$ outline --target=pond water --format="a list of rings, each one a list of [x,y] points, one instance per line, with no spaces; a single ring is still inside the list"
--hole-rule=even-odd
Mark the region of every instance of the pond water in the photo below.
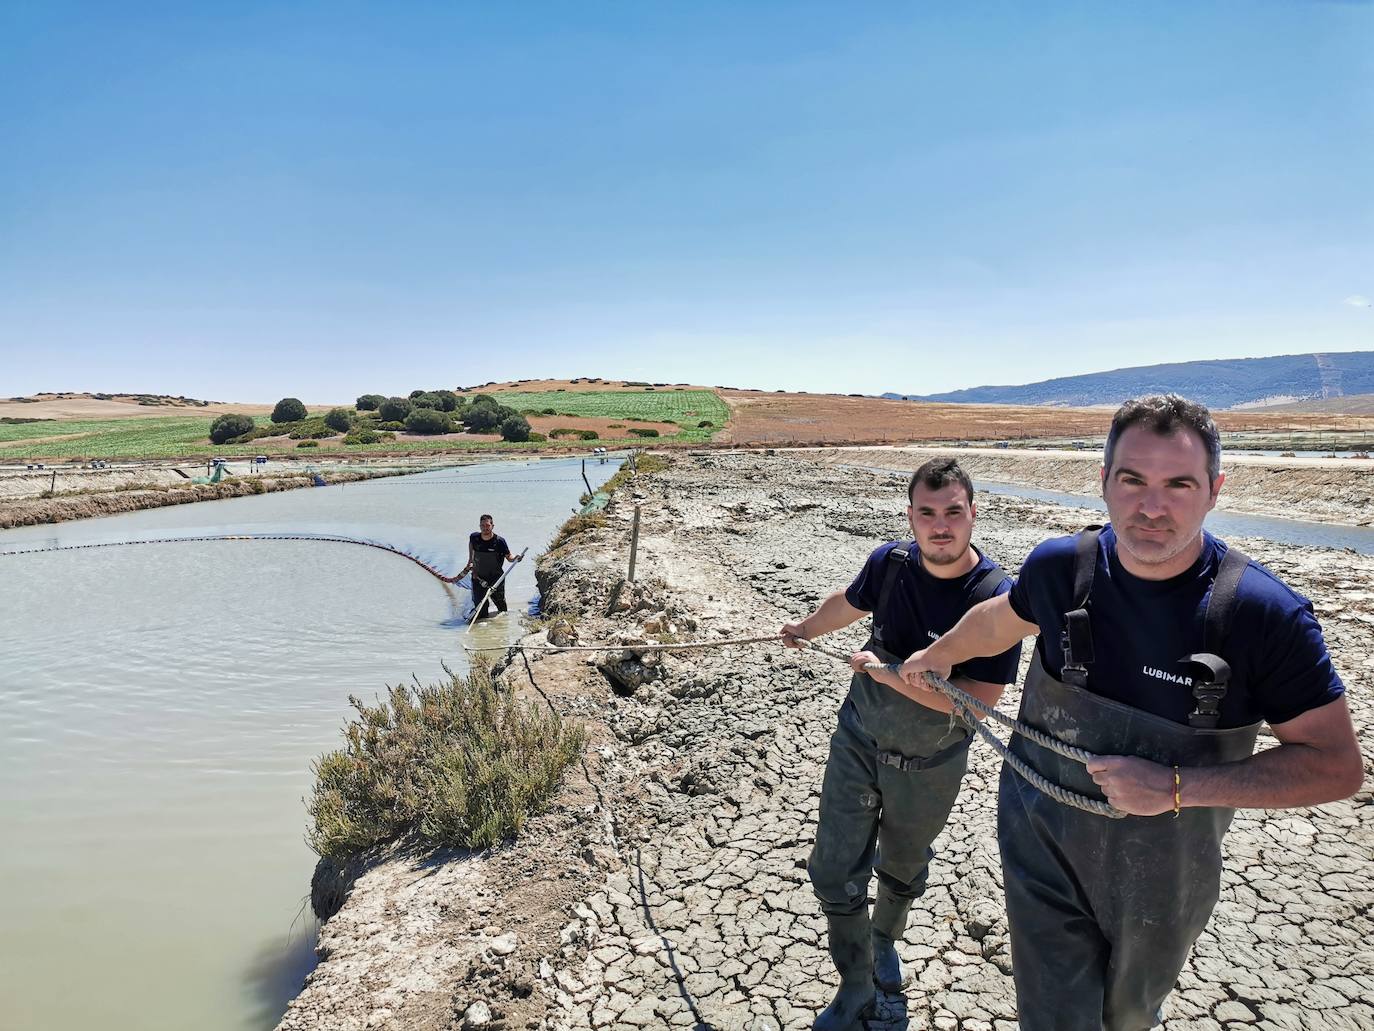
[[[0,557],[0,885],[0,1027],[18,1029],[185,1029],[240,1031],[272,1028],[313,964],[315,922],[307,898],[315,857],[304,843],[311,760],[339,745],[350,693],[371,700],[389,684],[465,669],[462,645],[501,644],[519,634],[519,615],[534,599],[533,561],[584,491],[577,460],[530,460],[439,470],[419,475],[157,509],[92,520],[0,531],[0,551],[168,536],[284,532],[349,535],[399,546],[448,573],[465,564],[467,536],[488,511],[516,554],[528,544],[531,553],[507,580],[511,613],[464,632],[469,593],[441,583],[413,563],[378,550],[323,542],[242,540],[162,544]],[[617,471],[613,462],[586,464],[593,488]]]

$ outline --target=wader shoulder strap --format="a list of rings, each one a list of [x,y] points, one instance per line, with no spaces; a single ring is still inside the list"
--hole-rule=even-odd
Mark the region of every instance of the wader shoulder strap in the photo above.
[[[1088,608],[1097,563],[1098,547],[1101,526],[1090,526],[1079,534],[1076,547],[1073,573],[1074,587],[1074,608],[1065,613],[1061,642],[1064,658],[1062,678],[1065,682],[1081,688],[1087,688],[1086,665],[1095,659]]]
[[[1232,668],[1222,657],[1236,605],[1240,580],[1250,560],[1248,556],[1233,546],[1227,551],[1214,580],[1204,616],[1204,652],[1183,657],[1182,662],[1193,667],[1195,708],[1189,716],[1189,726],[1213,730],[1219,722],[1221,703],[1227,693]]]
[[[970,607],[981,603],[993,597],[1001,585],[1007,578],[1003,569],[993,561],[991,566],[973,589],[971,596]]]
[[[901,542],[888,552],[885,571],[876,606],[873,613],[873,637],[880,646],[884,644],[884,627],[881,621],[888,615],[888,604],[894,584],[909,559],[910,550],[914,542]]]

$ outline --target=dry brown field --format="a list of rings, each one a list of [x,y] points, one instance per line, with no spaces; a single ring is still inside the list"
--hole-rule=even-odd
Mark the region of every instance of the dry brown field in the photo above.
[[[731,390],[719,392],[733,413],[727,429],[715,440],[738,445],[777,444],[893,443],[935,440],[970,440],[1064,439],[1105,435],[1114,411],[1110,408],[1078,408],[930,403],[839,395],[776,393]],[[1349,415],[1313,416],[1309,414],[1263,414],[1251,411],[1213,413],[1222,431],[1307,432],[1317,429],[1374,429],[1374,420]]]
[[[594,378],[579,378],[574,380],[550,379],[537,379],[485,384],[460,391],[466,394],[477,393],[530,392],[560,391],[570,392],[604,392],[609,391],[642,392],[646,389],[643,381],[629,381]],[[651,384],[659,390],[678,388],[693,390],[712,390],[718,388],[682,383]]]

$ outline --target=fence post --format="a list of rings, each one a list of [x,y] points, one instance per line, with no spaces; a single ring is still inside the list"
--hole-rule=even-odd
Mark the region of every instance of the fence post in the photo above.
[[[640,523],[640,507],[637,503],[634,509],[628,574],[628,581],[633,582],[635,578],[635,570]]]
[[[594,496],[585,472],[585,458],[582,458],[581,463],[581,473],[589,500]]]
[[[52,477],[49,492],[55,494],[55,487],[57,474],[57,470],[53,470]]]

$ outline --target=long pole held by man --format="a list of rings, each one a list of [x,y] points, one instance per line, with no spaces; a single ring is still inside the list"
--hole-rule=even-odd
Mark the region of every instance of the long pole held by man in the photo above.
[[[893,542],[875,549],[852,585],[829,595],[813,614],[780,630],[791,646],[847,626],[872,612],[872,632],[865,649],[851,657],[855,671],[833,735],[823,782],[815,844],[807,868],[827,921],[829,950],[840,979],[838,993],[813,1024],[816,1031],[848,1031],[871,1009],[878,988],[899,993],[904,977],[896,943],[903,938],[910,906],[926,889],[932,842],[945,825],[965,774],[971,731],[950,715],[950,703],[941,695],[926,694],[913,700],[900,693],[901,682],[891,671],[864,672],[864,663],[893,663],[951,628],[971,606],[1008,590],[1011,584],[999,566],[970,544],[976,513],[971,481],[954,460],[936,458],[917,470],[909,483],[907,515],[914,542]],[[956,685],[992,705],[1017,672],[1020,641],[1010,642],[996,657],[970,661],[953,672]],[[871,913],[867,893],[875,868],[879,881]]]
[[[1141,1031],[1162,1021],[1162,1007],[1219,897],[1222,840],[1236,808],[1302,808],[1350,796],[1362,784],[1362,761],[1344,694],[1310,604],[1267,569],[1202,529],[1224,483],[1219,434],[1206,408],[1172,394],[1130,400],[1117,411],[1107,439],[1100,481],[1111,524],[1044,542],[1030,553],[1012,590],[973,607],[949,633],[911,655],[901,667],[902,690],[915,701],[936,698],[924,674],[943,675],[978,656],[998,654],[1028,635],[1039,635],[1019,719],[1100,756],[1084,768],[1014,734],[1010,748],[1041,775],[1130,814],[1116,820],[1067,807],[1040,793],[1005,764],[999,783],[999,836],[1021,1031]],[[1253,752],[1260,724],[1268,723],[1278,746]]]
[[[516,562],[521,558],[512,554],[506,540],[494,532],[494,518],[489,514],[482,514],[479,519],[479,530],[469,534],[469,561],[458,576],[472,571],[472,593],[476,609],[474,621],[488,617],[490,605],[503,613],[507,611],[504,579],[505,561]]]

